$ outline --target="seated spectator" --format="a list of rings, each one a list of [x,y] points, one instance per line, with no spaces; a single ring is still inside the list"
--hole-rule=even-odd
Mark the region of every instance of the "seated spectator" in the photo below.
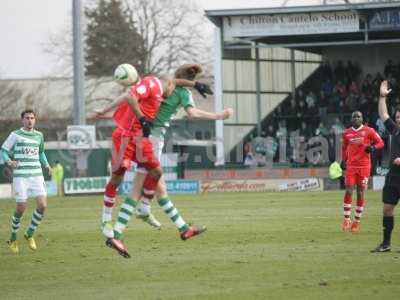
[[[254,161],[255,165],[260,166],[265,166],[266,162],[266,158],[267,146],[265,135],[266,136],[265,132],[263,132],[261,136],[258,136],[253,139],[252,140],[252,147],[254,155]]]
[[[304,137],[305,138],[309,138],[312,134],[312,132],[311,125],[308,124],[304,121],[302,121],[301,124],[299,131],[299,135]]]
[[[298,106],[297,108],[297,104],[295,100],[296,99],[291,99],[290,102],[287,112],[287,115],[291,116],[295,116],[297,112]]]
[[[359,75],[361,72],[361,71],[358,66],[353,63],[353,62],[349,60],[345,69],[345,72],[346,76],[350,81],[355,80],[356,80]]]
[[[326,137],[330,134],[329,133],[328,129],[324,126],[323,122],[320,122],[318,127],[315,132],[315,135],[318,136],[322,136]]]
[[[278,148],[278,143],[275,137],[274,136],[273,128],[272,126],[268,126],[268,127],[265,140],[266,140],[266,159],[267,163],[270,163],[274,161]]]
[[[296,100],[299,104],[300,101],[304,101],[305,100],[305,96],[303,90],[300,88],[298,88],[296,92]]]
[[[320,116],[325,116],[327,112],[327,108],[329,103],[329,97],[327,97],[323,91],[321,91],[320,96],[318,103],[318,108]]]
[[[365,78],[362,83],[361,88],[362,95],[363,93],[367,99],[372,99],[374,94],[372,79],[372,75],[371,74],[367,74]]]
[[[370,107],[370,102],[364,95],[361,95],[360,99],[359,97],[359,109],[363,112],[368,112]]]
[[[299,103],[298,109],[297,110],[297,114],[296,114],[298,118],[300,118],[304,117],[307,113],[307,108],[305,103],[302,99]]]
[[[353,111],[357,109],[358,105],[358,96],[355,94],[351,92],[350,93],[346,99],[345,102],[346,106],[348,107],[350,111]]]
[[[343,61],[339,60],[339,62],[338,60],[334,69],[335,80],[338,81],[342,81],[342,83],[345,79],[345,68],[343,64]]]
[[[387,63],[384,68],[384,74],[386,78],[389,77],[390,73],[393,77],[397,72],[396,71],[396,67],[392,60],[393,59],[389,59]]]
[[[339,118],[340,117],[336,117],[334,123],[331,128],[331,133],[336,136],[341,136],[344,131],[344,127],[342,123]]]
[[[334,86],[330,79],[328,79],[322,84],[322,88],[321,89],[324,94],[325,97],[330,97],[332,95]]]
[[[332,80],[333,78],[333,74],[331,66],[329,61],[323,61],[321,65],[321,71],[322,79],[325,80],[329,79]]]
[[[358,96],[359,94],[360,96],[360,90],[356,81],[354,80],[352,80],[349,86],[349,93],[352,93]]]
[[[305,99],[305,101],[307,105],[308,109],[311,106],[315,106],[316,102],[316,98],[315,95],[312,90],[310,90],[307,95]]]
[[[344,85],[342,81],[338,81],[336,85],[335,84],[335,89],[340,99],[340,100],[344,100],[347,96],[348,94],[346,86]]]
[[[254,155],[252,151],[251,143],[248,140],[244,145],[244,165],[247,166],[254,166],[255,164]]]
[[[285,120],[281,120],[283,121],[280,121],[278,126],[279,126],[277,131],[276,132],[276,137],[279,141],[279,139],[283,139],[287,138],[288,132],[286,127],[286,123]]]
[[[318,108],[316,107],[315,102],[311,102],[308,104],[307,111],[307,115],[314,116],[316,116],[318,113]]]

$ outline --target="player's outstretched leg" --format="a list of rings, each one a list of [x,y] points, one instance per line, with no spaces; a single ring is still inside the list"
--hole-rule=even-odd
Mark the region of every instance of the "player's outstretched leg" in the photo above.
[[[150,205],[150,203],[145,203],[144,201],[140,201],[135,212],[135,217],[143,221],[153,227],[159,230],[161,229],[161,224],[155,217],[151,212]]]
[[[117,220],[114,226],[114,238],[118,240],[120,240],[122,236],[124,230],[126,229],[127,225],[131,218],[136,206],[137,206],[137,201],[129,197],[127,197],[122,205],[121,204],[120,210],[118,214]]]
[[[108,238],[105,243],[107,246],[117,251],[118,253],[119,254],[125,258],[129,258],[131,257],[127,250],[126,246],[125,246],[121,240],[112,238]]]
[[[163,197],[158,200],[158,203],[180,232],[180,236],[182,240],[187,240],[206,231],[206,227],[201,225],[190,225],[184,221],[179,212],[176,208],[171,200],[167,197]]]
[[[107,232],[107,228],[111,227],[112,217],[112,212],[116,201],[117,185],[116,185],[110,181],[110,182],[107,183],[105,190],[103,204],[102,212],[101,225],[102,223],[101,228],[105,236]]]

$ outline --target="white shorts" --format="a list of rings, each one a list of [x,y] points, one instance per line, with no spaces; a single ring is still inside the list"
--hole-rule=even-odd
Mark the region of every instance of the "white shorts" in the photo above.
[[[156,158],[160,161],[161,159],[162,150],[164,145],[164,139],[160,137],[158,137],[150,136],[149,138],[152,144],[153,153]],[[138,169],[137,167],[137,172],[146,174],[147,172],[147,170],[141,167],[139,167]]]
[[[13,192],[17,203],[24,202],[30,197],[46,196],[47,195],[45,182],[43,176],[35,176],[33,177],[17,177],[13,178]]]

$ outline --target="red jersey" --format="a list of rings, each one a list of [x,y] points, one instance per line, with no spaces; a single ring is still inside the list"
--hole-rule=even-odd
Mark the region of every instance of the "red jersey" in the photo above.
[[[161,83],[159,79],[153,76],[146,76],[138,83],[130,88],[129,93],[138,100],[140,109],[146,118],[150,120],[154,119],[158,111],[160,105],[163,100],[163,91]],[[114,120],[118,127],[128,132],[136,133],[141,130],[141,125],[127,102],[124,102],[119,105],[113,116]]]
[[[342,160],[346,162],[347,167],[360,168],[371,168],[371,163],[370,154],[365,152],[366,146],[373,146],[377,149],[381,149],[384,145],[383,141],[379,135],[374,129],[369,127],[365,125],[361,125],[358,129],[351,127],[345,130],[343,134],[342,149]]]

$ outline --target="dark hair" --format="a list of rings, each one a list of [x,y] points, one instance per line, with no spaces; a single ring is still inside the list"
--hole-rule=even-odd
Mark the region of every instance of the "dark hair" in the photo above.
[[[35,116],[36,116],[35,112],[31,109],[27,109],[21,112],[21,118],[24,118],[25,114],[30,113],[34,115]]]

